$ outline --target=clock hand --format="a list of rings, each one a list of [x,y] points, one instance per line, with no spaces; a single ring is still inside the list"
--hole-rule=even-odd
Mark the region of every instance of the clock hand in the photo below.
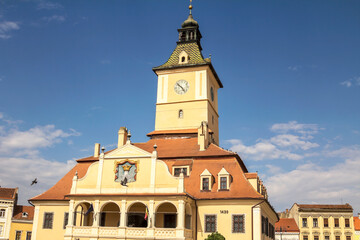
[[[185,89],[178,83],[177,84],[185,93]]]

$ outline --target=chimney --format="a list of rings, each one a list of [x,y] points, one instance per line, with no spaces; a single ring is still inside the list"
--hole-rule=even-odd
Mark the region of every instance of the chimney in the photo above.
[[[203,121],[198,129],[198,144],[200,147],[200,151],[202,151],[206,150],[209,144],[209,134],[208,125],[206,121]]]
[[[94,152],[94,157],[99,157],[100,151],[100,144],[99,143],[95,143]]]
[[[126,127],[120,127],[119,131],[118,132],[118,148],[119,148],[124,145],[126,144],[128,133],[128,131]]]

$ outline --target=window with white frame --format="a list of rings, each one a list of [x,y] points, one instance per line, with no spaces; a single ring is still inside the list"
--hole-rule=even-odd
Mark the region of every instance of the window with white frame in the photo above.
[[[6,210],[4,209],[0,209],[0,218],[4,218],[5,216]]]
[[[189,176],[189,172],[190,168],[189,166],[173,166],[173,175],[177,177],[181,175],[180,174],[182,171],[184,176]]]
[[[0,236],[2,236],[3,228],[2,224],[1,226],[0,224]]]
[[[21,231],[16,231],[15,236],[15,240],[21,240]]]
[[[200,176],[201,190],[204,191],[211,191],[212,187],[212,175],[206,168]]]
[[[218,174],[218,190],[229,190],[230,186],[230,175],[228,171],[224,168],[222,168]]]

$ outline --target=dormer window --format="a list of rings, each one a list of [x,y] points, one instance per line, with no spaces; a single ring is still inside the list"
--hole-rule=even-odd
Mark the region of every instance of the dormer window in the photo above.
[[[230,179],[231,181],[230,175],[226,170],[225,168],[222,168],[220,172],[218,174],[218,190],[220,191],[229,190],[230,186]]]
[[[212,179],[212,175],[206,168],[200,176],[201,190],[204,191],[211,191],[212,187],[212,183],[213,183]]]
[[[23,219],[24,218],[28,217],[28,213],[27,212],[23,212],[22,215]]]
[[[188,54],[184,51],[182,51],[179,55],[179,64],[187,64],[190,58]]]
[[[185,176],[189,176],[189,166],[175,166],[177,167],[173,167],[173,174],[175,177],[179,177],[181,172],[183,172],[184,176],[185,178]]]

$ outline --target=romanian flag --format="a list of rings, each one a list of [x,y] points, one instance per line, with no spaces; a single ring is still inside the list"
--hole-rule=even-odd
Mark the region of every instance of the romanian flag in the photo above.
[[[148,209],[146,205],[146,208],[145,215],[144,219],[147,220],[148,216]]]

